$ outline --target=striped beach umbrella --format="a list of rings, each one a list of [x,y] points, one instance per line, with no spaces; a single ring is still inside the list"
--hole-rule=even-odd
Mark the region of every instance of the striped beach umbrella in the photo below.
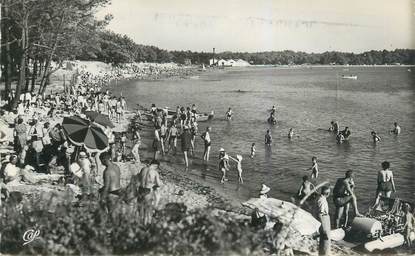
[[[108,115],[106,115],[99,113],[95,111],[85,111],[84,113],[90,120],[103,126],[112,128],[116,127],[114,125],[109,118]]]
[[[79,146],[83,146],[87,149],[92,152],[102,152],[108,150],[108,138],[101,128],[90,121],[76,116],[72,116],[70,117],[64,117],[62,125],[67,137],[74,145]]]

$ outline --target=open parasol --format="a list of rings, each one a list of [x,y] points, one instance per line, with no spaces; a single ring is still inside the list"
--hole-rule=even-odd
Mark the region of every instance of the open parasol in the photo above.
[[[100,152],[104,151],[108,149],[108,138],[105,134],[100,127],[92,123],[88,120],[81,118],[77,116],[73,116],[69,117],[64,117],[62,125],[68,139],[77,146],[85,146],[85,148],[92,152]]]
[[[259,211],[267,215],[272,218],[278,219],[278,221],[285,225],[288,225],[298,232],[302,235],[311,235],[316,232],[318,232],[321,223],[317,220],[308,212],[304,210],[292,203],[273,198],[253,198],[241,204],[252,209],[258,208]]]
[[[108,115],[101,114],[95,111],[85,111],[84,113],[90,120],[106,127],[114,128],[115,127],[108,117]]]

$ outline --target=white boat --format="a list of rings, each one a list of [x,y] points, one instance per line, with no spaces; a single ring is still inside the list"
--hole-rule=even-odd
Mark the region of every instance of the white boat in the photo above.
[[[342,75],[342,79],[348,79],[357,80],[357,76],[355,75]]]

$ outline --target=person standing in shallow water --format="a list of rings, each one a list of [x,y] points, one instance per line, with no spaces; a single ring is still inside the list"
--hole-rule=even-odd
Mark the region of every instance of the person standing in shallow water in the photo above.
[[[187,170],[189,165],[188,160],[188,153],[191,147],[191,142],[192,136],[189,130],[189,127],[185,125],[184,128],[184,130],[181,136],[181,147],[183,152],[186,169]]]
[[[350,202],[353,206],[356,217],[362,217],[358,210],[357,203],[357,198],[354,193],[354,189],[355,185],[353,178],[353,170],[348,170],[345,175],[345,178],[340,178],[337,180],[333,190],[333,198],[334,204],[336,208],[336,218],[335,216],[336,223],[335,228],[339,228],[347,225],[348,221],[348,213],[350,206]],[[344,213],[345,219],[341,226],[341,220]]]
[[[210,136],[211,126],[207,127],[205,132],[201,135],[202,140],[203,138],[204,144],[204,149],[203,160],[207,162],[209,161],[210,150],[211,146],[211,140]]]
[[[376,199],[374,207],[376,207],[379,203],[381,195],[382,196],[383,196],[390,199],[392,192],[396,193],[396,188],[395,186],[393,172],[389,169],[391,164],[387,161],[385,161],[381,163],[383,169],[378,172],[377,184]]]
[[[269,129],[268,129],[265,135],[265,145],[267,146],[271,146],[272,142],[272,136]]]
[[[394,129],[393,129],[389,132],[392,133],[396,135],[399,135],[401,133],[401,129],[397,122],[395,122],[394,125]]]

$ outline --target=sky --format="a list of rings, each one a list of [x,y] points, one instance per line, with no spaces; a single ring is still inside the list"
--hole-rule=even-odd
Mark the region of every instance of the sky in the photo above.
[[[152,45],[169,50],[211,51],[214,46],[217,52],[230,51],[243,51],[249,52],[289,50],[311,52],[339,51],[360,53],[369,50],[392,50],[398,48],[408,48],[415,49],[415,0],[253,0],[113,0],[110,5],[99,11],[98,16],[103,17],[106,13],[115,16],[107,28],[115,32],[128,35],[137,43],[147,45]]]

